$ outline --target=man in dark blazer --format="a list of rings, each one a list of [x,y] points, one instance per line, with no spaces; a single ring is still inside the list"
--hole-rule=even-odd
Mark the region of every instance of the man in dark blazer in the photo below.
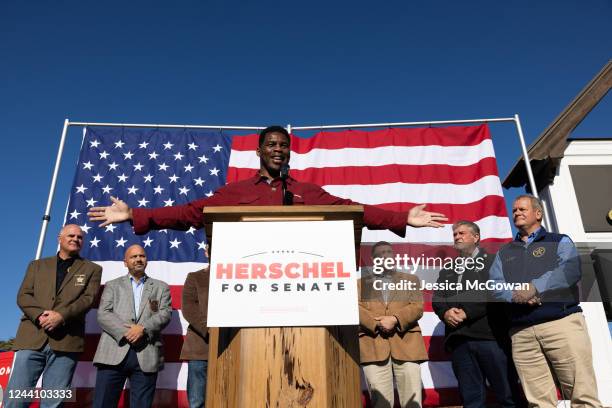
[[[83,232],[79,226],[71,224],[63,227],[58,236],[59,248],[58,255],[30,262],[17,296],[17,304],[23,312],[14,344],[16,352],[13,370],[7,388],[13,390],[22,390],[35,387],[40,375],[44,372],[42,383],[43,389],[56,390],[65,390],[70,388],[73,374],[77,364],[78,356],[84,349],[85,316],[92,306],[100,286],[102,267],[80,257],[79,253],[83,242]],[[10,399],[6,391],[5,407],[17,407],[28,406],[29,402],[19,399]],[[62,399],[43,399],[40,407],[55,407],[61,405]]]
[[[207,321],[207,314],[209,282],[209,269],[205,268],[196,272],[188,273],[183,287],[182,302],[182,310],[183,316],[189,324],[180,356],[181,360],[188,360],[187,393],[190,408],[201,408],[205,406],[206,394],[209,339]]]
[[[360,296],[359,307],[359,342],[361,363],[369,387],[373,408],[392,408],[394,399],[393,378],[395,375],[401,408],[419,408],[422,402],[422,388],[420,370],[420,363],[428,359],[418,320],[423,316],[423,302],[422,293],[419,289],[420,282],[417,276],[398,272],[394,270],[385,270],[382,274],[364,276],[358,283]],[[382,241],[372,246],[372,258],[394,258],[393,249],[389,243]],[[399,283],[403,281],[410,283],[416,289],[392,291],[379,290],[382,283]]]
[[[453,226],[454,247],[460,253],[453,268],[441,270],[437,283],[444,288],[434,291],[432,305],[435,312],[445,325],[445,347],[451,354],[453,372],[457,378],[459,390],[464,408],[478,408],[486,406],[486,381],[488,381],[500,406],[505,407],[525,406],[524,400],[521,396],[516,373],[510,354],[510,340],[508,336],[508,326],[502,303],[490,303],[487,289],[468,288],[468,283],[478,282],[484,284],[489,278],[488,273],[494,258],[479,247],[480,237],[480,230],[477,224],[469,221],[458,221]]]
[[[126,250],[124,261],[129,273],[106,283],[100,302],[97,316],[98,322],[103,331],[93,361],[98,368],[94,396],[94,407],[101,408],[116,407],[126,379],[130,379],[130,408],[152,407],[158,371],[163,368],[164,357],[161,331],[171,320],[171,299],[169,287],[165,282],[150,277],[145,274],[147,259],[144,249],[139,245],[132,245]]]

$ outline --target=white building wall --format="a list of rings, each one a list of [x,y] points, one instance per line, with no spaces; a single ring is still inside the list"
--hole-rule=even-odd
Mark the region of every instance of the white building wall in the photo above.
[[[561,161],[557,174],[552,183],[540,193],[549,214],[550,224],[548,228],[552,231],[568,234],[576,242],[612,242],[612,233],[586,233],[583,227],[575,191],[569,169],[569,165],[612,165],[612,140],[578,140],[570,142]],[[592,343],[594,368],[596,373],[600,400],[604,406],[612,406],[612,342],[602,303],[590,302],[581,303],[583,309]],[[606,182],[602,180],[593,180],[593,183]]]

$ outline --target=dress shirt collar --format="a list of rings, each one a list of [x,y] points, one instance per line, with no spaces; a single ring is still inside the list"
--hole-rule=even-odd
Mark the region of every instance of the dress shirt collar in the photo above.
[[[257,170],[251,180],[252,181],[254,185],[256,185],[262,182],[269,184],[270,184],[281,181],[280,177],[274,178],[275,179],[270,179],[260,174],[259,170]],[[288,176],[287,180],[287,184],[290,185],[296,180],[292,176]]]
[[[519,230],[517,233],[515,237],[515,241],[523,243],[527,245],[533,242],[536,238],[541,232],[545,232],[544,228],[540,226],[539,228],[531,233],[527,236],[527,239],[528,240],[524,241],[520,238],[522,237]]]
[[[69,263],[71,266],[73,262],[78,259],[81,259],[80,255],[77,254],[76,256],[67,258],[68,259],[62,259],[59,255],[59,250],[56,255],[58,264],[59,263]]]
[[[146,282],[148,276],[145,274],[138,280],[130,274],[128,272],[129,279],[132,284],[137,286]]]

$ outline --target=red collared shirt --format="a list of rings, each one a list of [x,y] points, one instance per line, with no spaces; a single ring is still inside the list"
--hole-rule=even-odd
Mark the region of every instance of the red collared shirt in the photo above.
[[[132,209],[134,232],[138,234],[145,234],[150,230],[165,229],[186,230],[193,226],[198,229],[203,227],[204,219],[202,211],[204,207],[215,206],[249,205],[253,206],[282,205],[282,185],[280,177],[271,181],[257,173],[254,177],[229,184],[219,189],[210,197],[199,199],[184,205],[149,209],[139,208]],[[348,199],[339,198],[328,193],[316,184],[300,182],[290,177],[287,181],[287,190],[293,193],[293,205],[361,205]],[[370,205],[364,205],[364,223],[368,228],[376,230],[387,229],[402,237],[405,235],[407,212],[396,212],[380,209]]]

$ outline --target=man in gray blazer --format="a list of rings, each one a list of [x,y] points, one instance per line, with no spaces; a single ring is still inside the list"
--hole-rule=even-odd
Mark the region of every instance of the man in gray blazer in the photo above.
[[[95,388],[94,407],[104,408],[117,406],[126,378],[130,379],[130,407],[152,407],[154,394],[158,371],[163,367],[163,350],[160,331],[169,323],[171,316],[171,300],[169,286],[164,282],[151,278],[145,274],[147,259],[144,249],[139,245],[131,245],[125,253],[124,263],[129,273],[106,283],[98,309],[97,320],[103,331],[93,361],[98,368]]]

